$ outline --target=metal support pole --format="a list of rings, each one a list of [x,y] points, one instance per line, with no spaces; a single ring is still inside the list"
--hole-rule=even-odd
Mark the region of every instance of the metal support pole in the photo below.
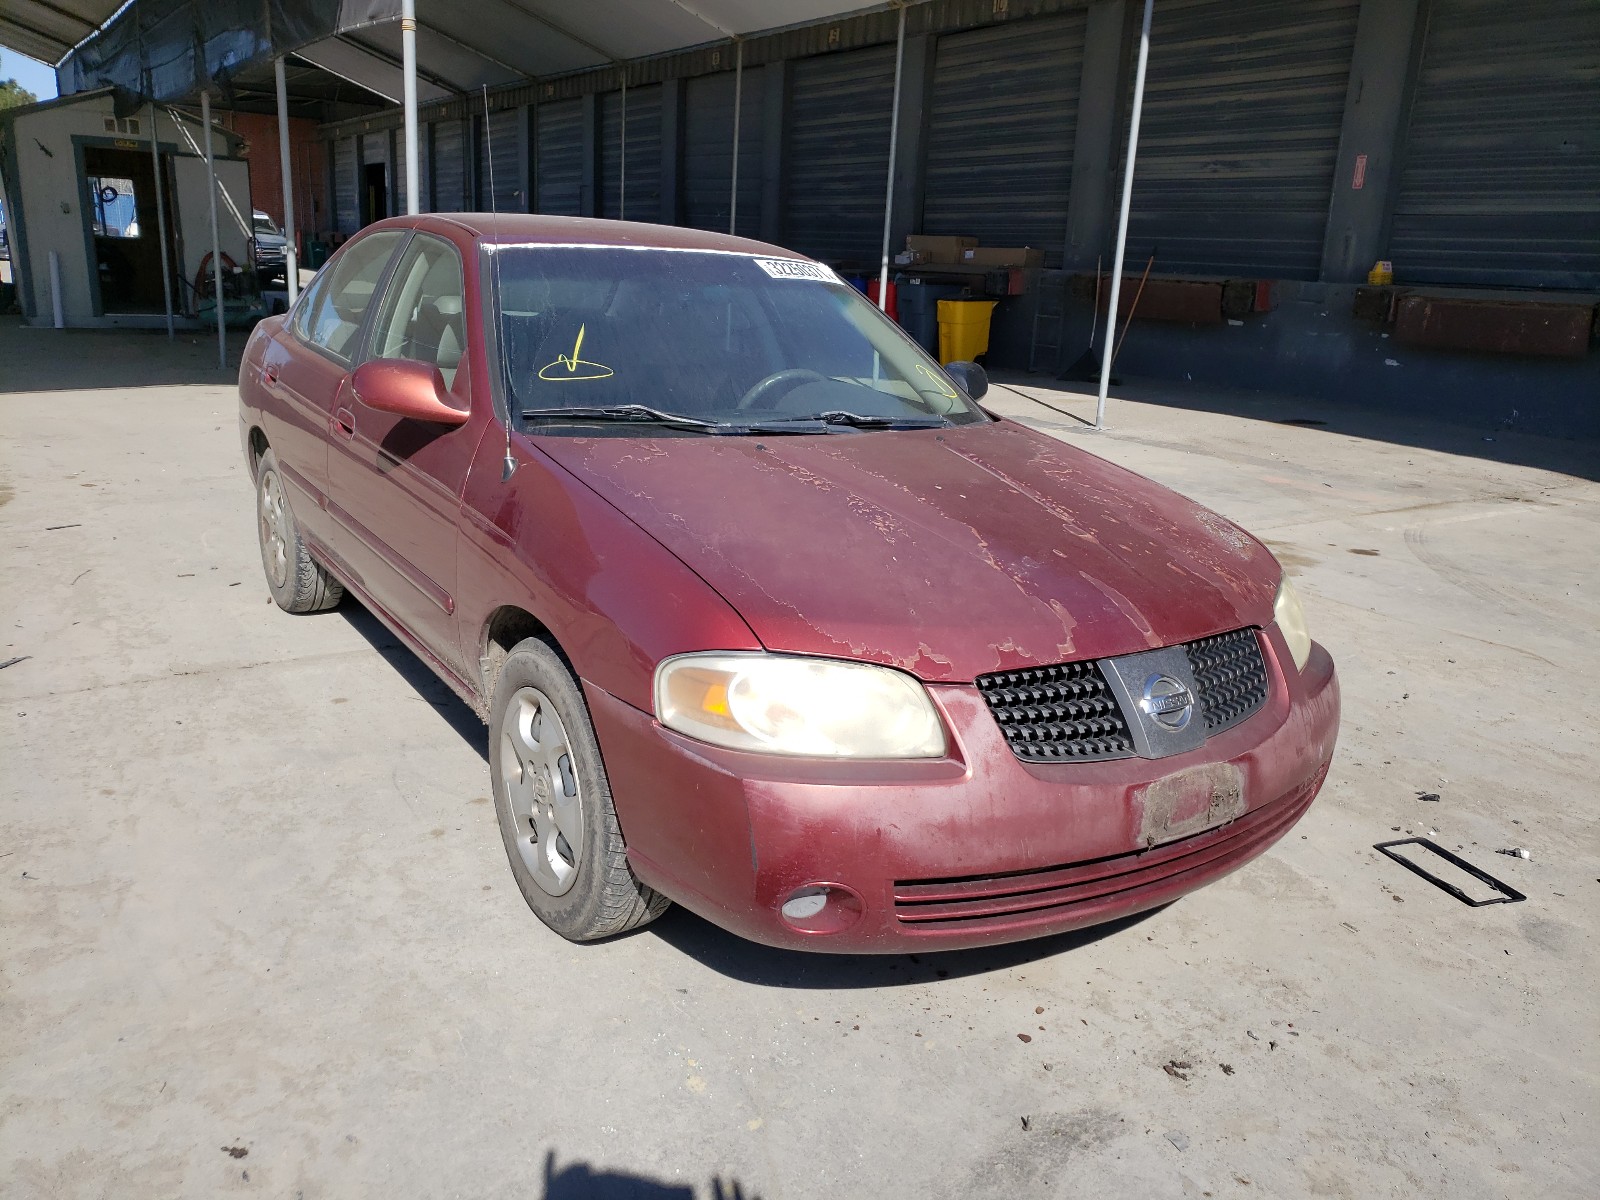
[[[618,219],[626,220],[626,169],[627,135],[627,68],[623,68],[620,101],[621,112],[620,121],[619,184],[619,208]]]
[[[49,280],[53,322],[53,329],[65,329],[63,288],[61,276],[59,252],[55,249],[49,249],[48,256]]]
[[[419,190],[417,89],[416,70],[416,0],[402,0],[401,11],[404,128],[406,153],[406,211],[409,216],[420,213]]]
[[[741,113],[742,99],[743,47],[742,40],[736,43],[735,88],[732,143],[732,160],[730,194],[730,211],[729,234],[736,234]]]
[[[286,242],[286,256],[285,273],[288,305],[294,306],[298,292],[298,259],[296,247],[296,220],[292,179],[291,142],[284,59],[280,56],[275,63],[279,129],[281,181],[283,197],[283,232]]]
[[[218,335],[219,369],[226,370],[227,362],[224,295],[217,208],[217,182],[214,157],[214,132],[212,126],[209,90],[201,92],[203,134],[206,138],[204,149],[209,183],[208,192],[212,253],[212,262]]]
[[[1114,345],[1117,341],[1114,334],[1120,298],[1136,158],[1150,40],[1153,0],[1145,0],[1140,46],[1136,72],[1133,104],[1130,122],[1129,141],[1117,239],[1112,272],[1109,302],[1107,335],[1103,347],[1098,396],[1094,428],[1103,430]]]
[[[902,3],[899,12],[888,163],[886,182],[878,304],[881,311],[887,310],[891,225],[897,149],[906,20],[906,9]]]
[[[163,175],[158,146],[158,113],[152,101],[150,108],[150,141],[154,172],[154,188],[159,251],[161,259],[165,317],[169,341],[175,337],[175,333],[170,256],[168,251],[167,230],[164,209]]]

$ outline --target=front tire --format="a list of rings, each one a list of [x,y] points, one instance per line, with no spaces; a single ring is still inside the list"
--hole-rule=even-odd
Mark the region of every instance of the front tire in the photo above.
[[[667,899],[639,882],[629,867],[600,752],[578,683],[554,649],[538,639],[526,639],[511,650],[501,670],[492,703],[490,726],[490,769],[499,826],[514,878],[531,910],[551,929],[571,941],[584,942],[615,935],[651,922],[669,906]]]
[[[269,449],[262,454],[256,470],[258,531],[264,573],[273,599],[283,611],[299,614],[335,608],[343,598],[344,587],[310,556],[289,507],[281,473],[273,452]]]

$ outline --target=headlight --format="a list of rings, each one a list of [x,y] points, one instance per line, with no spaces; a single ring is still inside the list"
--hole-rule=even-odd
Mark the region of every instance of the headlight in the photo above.
[[[1274,618],[1285,639],[1297,669],[1303,670],[1308,660],[1312,644],[1301,602],[1288,577],[1284,575],[1275,598]]]
[[[779,754],[839,758],[934,758],[946,753],[944,732],[924,687],[907,674],[875,665],[760,653],[687,654],[666,660],[657,668],[654,691],[656,714],[663,725],[695,738],[732,748]]]

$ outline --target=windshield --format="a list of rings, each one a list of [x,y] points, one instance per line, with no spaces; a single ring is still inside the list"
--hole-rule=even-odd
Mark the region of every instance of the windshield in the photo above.
[[[260,234],[277,235],[281,232],[270,217],[264,214],[254,214],[253,221],[255,231]]]
[[[961,394],[944,372],[859,293],[821,265],[798,260],[719,252],[548,246],[495,247],[489,276],[496,281],[506,382],[513,412],[537,412],[548,422],[554,410],[632,405],[729,426],[845,415],[890,420],[829,424],[835,430],[984,422],[987,417]]]

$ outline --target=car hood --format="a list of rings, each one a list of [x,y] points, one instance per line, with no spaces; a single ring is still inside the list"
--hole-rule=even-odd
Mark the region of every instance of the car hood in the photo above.
[[[258,233],[254,235],[257,245],[263,248],[285,249],[287,244],[286,238],[282,235],[262,233]]]
[[[1263,545],[1224,519],[1140,476],[1011,423],[1002,421],[940,430],[762,437],[540,437],[538,446],[663,544],[733,605],[769,650],[859,659],[900,667],[930,682],[968,682],[982,673],[1145,650],[1271,620],[1279,567]]]

